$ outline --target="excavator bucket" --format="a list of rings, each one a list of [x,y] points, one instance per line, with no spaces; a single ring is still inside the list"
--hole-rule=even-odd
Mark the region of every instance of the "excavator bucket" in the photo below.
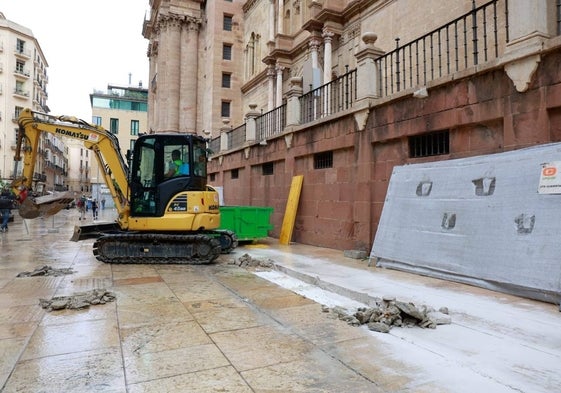
[[[19,213],[22,218],[27,219],[34,219],[40,217],[48,217],[57,213],[74,200],[74,198],[70,192],[56,192],[56,193],[34,198],[28,197],[22,202],[19,208]]]
[[[82,240],[99,238],[105,234],[118,232],[120,228],[116,222],[101,222],[87,225],[75,226],[73,235],[70,239],[70,241],[78,242]]]

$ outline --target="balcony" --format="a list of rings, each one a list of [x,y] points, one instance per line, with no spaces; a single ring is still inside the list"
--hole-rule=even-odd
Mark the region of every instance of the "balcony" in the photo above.
[[[19,69],[16,68],[14,71],[14,74],[16,77],[28,79],[30,76],[30,72],[29,70]]]
[[[13,94],[15,97],[22,98],[28,98],[29,96],[29,91],[25,91],[21,89],[16,89],[18,88],[14,89]],[[16,120],[17,122],[17,119]]]
[[[14,51],[15,56],[21,58],[26,59],[26,60],[31,58],[31,51],[27,49],[19,48],[15,48]]]

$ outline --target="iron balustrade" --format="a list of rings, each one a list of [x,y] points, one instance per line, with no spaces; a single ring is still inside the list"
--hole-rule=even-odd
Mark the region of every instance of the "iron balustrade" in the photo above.
[[[232,148],[241,146],[245,143],[246,139],[246,124],[244,123],[243,125],[239,126],[232,130],[227,132],[228,140],[228,150],[232,149]]]
[[[472,10],[468,13],[437,29],[432,31],[417,39],[399,47],[399,38],[396,39],[396,49],[384,55],[377,59],[379,96],[388,96],[402,90],[418,86],[426,86],[427,82],[499,57],[499,51],[508,41],[508,13],[507,0],[494,0],[475,8],[475,1],[472,0]],[[504,30],[499,28],[499,4],[504,4]]]
[[[208,154],[212,155],[216,154],[220,152],[220,140],[221,140],[220,136],[210,140],[208,143],[208,147],[210,151],[210,153]]]
[[[286,125],[286,103],[278,107],[255,118],[256,130],[256,137],[258,141],[262,141],[276,134],[282,133]]]
[[[357,101],[357,69],[345,72],[345,74],[330,82],[310,91],[299,98],[300,104],[300,123],[302,124],[316,120],[320,118],[346,110],[352,107],[353,102]]]

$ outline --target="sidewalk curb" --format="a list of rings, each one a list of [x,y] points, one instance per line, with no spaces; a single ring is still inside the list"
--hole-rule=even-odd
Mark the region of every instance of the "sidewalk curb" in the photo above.
[[[367,293],[355,291],[345,287],[340,286],[324,280],[317,276],[314,277],[308,274],[297,271],[276,263],[273,265],[274,269],[283,273],[291,277],[312,285],[316,286],[321,289],[348,298],[357,302],[365,304],[367,306],[374,306],[382,299],[370,295]]]

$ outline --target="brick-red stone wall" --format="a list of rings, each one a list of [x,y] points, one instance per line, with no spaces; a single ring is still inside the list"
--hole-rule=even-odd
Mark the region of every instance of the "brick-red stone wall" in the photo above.
[[[225,202],[230,205],[272,206],[274,210],[272,221],[275,228],[270,235],[279,237],[292,177],[303,174],[304,180],[292,240],[296,242],[338,249],[355,249],[370,250],[382,210],[393,166],[495,153],[544,143],[561,141],[561,51],[543,57],[527,92],[518,93],[503,69],[498,69],[429,89],[429,96],[421,100],[408,96],[373,108],[364,131],[357,131],[354,117],[348,116],[294,133],[291,147],[287,148],[284,137],[268,141],[266,146],[257,145],[250,148],[248,158],[240,151],[224,155],[221,166],[216,158],[210,162],[209,173],[215,173],[216,181],[212,184],[224,186]],[[422,158],[409,158],[408,136],[448,129],[450,133],[450,155]],[[333,151],[333,168],[314,169],[313,153]],[[263,176],[261,166],[262,162],[274,162],[274,175]],[[239,168],[239,179],[232,180],[229,171],[233,168]]]

